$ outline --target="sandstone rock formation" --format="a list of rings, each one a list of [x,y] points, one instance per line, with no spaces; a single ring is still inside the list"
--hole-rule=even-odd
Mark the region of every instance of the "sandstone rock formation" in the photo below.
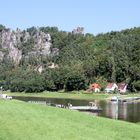
[[[50,34],[47,34],[39,30],[39,28],[36,28],[36,29],[33,35],[32,35],[27,31],[21,31],[20,29],[16,29],[16,31],[11,30],[9,29],[5,29],[0,32],[0,60],[3,60],[5,58],[9,58],[13,60],[16,64],[18,64],[22,58],[22,47],[19,47],[24,43],[26,43],[29,39],[33,39],[33,48],[32,50],[28,52],[27,57],[29,57],[31,55],[45,55],[45,56],[57,54],[59,50],[57,50],[57,53],[55,48],[52,49],[51,37]]]

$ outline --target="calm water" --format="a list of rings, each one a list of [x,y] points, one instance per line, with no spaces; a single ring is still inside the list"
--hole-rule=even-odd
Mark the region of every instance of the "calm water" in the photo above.
[[[87,104],[91,101],[95,101],[94,102],[103,109],[102,110],[101,112],[94,113],[96,112],[90,112],[91,116],[93,113],[93,115],[106,117],[116,119],[123,120],[131,122],[140,122],[140,102],[119,102],[118,107],[118,112],[116,112],[116,102],[107,101],[97,100],[84,100],[66,99],[54,99],[50,98],[34,97],[21,97],[15,96],[12,98],[24,101],[43,101],[47,103],[61,104],[67,106],[68,103],[70,103],[74,106],[85,105],[89,105]]]

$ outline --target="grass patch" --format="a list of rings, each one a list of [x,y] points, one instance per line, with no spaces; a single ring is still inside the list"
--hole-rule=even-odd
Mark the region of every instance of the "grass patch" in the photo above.
[[[70,92],[66,93],[65,91],[65,93],[55,92],[51,92],[35,93],[22,93],[16,92],[18,93],[4,92],[11,96],[20,96],[35,97],[39,97],[54,98],[59,98],[74,99],[78,99],[91,100],[95,99],[102,100],[106,99],[114,95],[111,94],[97,93],[93,93],[89,94],[81,92]]]
[[[36,105],[14,100],[9,101],[7,100],[0,100],[0,140],[47,140],[45,139],[52,140],[104,140],[120,140],[124,139],[131,140],[139,140],[140,136],[139,129],[140,131],[140,125],[135,124],[126,122],[113,120],[105,118],[95,117],[84,114],[80,112],[67,110],[58,108],[48,107],[40,105]]]
[[[40,93],[34,93],[14,92],[14,93],[7,91],[5,91],[5,93],[11,96],[19,96],[34,97],[38,97],[53,98],[58,98],[73,99],[94,100],[102,100],[111,99],[111,97],[116,95],[117,94],[101,93],[85,93],[82,91],[66,92],[60,93],[62,92],[50,92],[48,91]],[[129,97],[140,97],[140,93],[136,93],[138,94],[134,94],[118,95],[122,98]]]

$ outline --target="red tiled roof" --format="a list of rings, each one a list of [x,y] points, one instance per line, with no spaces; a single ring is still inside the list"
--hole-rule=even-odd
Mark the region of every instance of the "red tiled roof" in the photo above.
[[[95,83],[94,82],[91,86],[93,86],[91,87],[95,89],[96,88],[101,88],[99,84]]]

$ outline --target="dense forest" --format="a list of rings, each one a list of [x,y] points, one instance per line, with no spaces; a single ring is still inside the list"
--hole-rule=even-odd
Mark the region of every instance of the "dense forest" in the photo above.
[[[13,58],[7,57],[8,51],[9,49],[3,47],[2,43],[3,33],[7,30],[5,26],[0,25],[0,56],[2,56],[0,59],[0,86],[2,86],[4,90],[10,90],[14,92],[41,92],[46,90],[50,91],[67,90],[65,91],[82,90],[86,90],[91,83],[96,82],[101,85],[103,91],[108,81],[109,82],[114,82],[119,83],[124,82],[128,84],[129,91],[134,92],[140,91],[140,27],[129,29],[124,30],[117,32],[112,31],[108,33],[102,34],[102,33],[95,36],[93,34],[83,33],[84,29],[79,27],[71,32],[61,31],[56,27],[40,27],[38,28],[32,27],[22,32],[28,32],[30,36],[25,42],[24,39],[21,35],[19,44],[15,46],[21,51],[22,58],[16,63]],[[50,53],[44,55],[43,53],[33,53],[36,55],[30,55],[32,51],[36,51],[34,47],[36,43],[34,39],[37,32],[37,30],[51,36],[50,44],[51,44]],[[40,51],[38,48],[38,52]]]

